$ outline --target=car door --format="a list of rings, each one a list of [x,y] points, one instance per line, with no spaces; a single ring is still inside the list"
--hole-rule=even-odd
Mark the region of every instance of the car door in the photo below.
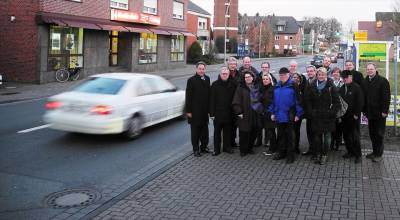
[[[174,94],[175,90],[176,90],[174,86],[164,79],[160,77],[155,77],[153,78],[149,78],[148,81],[151,85],[155,87],[157,91],[156,100],[155,98],[157,109],[159,110],[158,114],[160,122],[161,121],[163,121],[169,118],[170,115],[173,114],[172,107],[173,109]]]

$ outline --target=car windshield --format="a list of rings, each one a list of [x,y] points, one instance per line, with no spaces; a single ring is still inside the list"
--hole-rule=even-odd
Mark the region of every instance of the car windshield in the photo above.
[[[324,57],[319,55],[315,55],[314,58],[314,60],[323,60]]]
[[[88,93],[105,94],[114,95],[118,93],[126,82],[126,80],[108,78],[100,77],[94,77],[89,80],[75,88],[74,87],[74,91],[76,91]]]

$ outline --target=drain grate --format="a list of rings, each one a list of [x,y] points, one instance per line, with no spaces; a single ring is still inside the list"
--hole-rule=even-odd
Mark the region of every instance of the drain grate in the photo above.
[[[45,204],[50,207],[55,208],[71,208],[81,206],[86,206],[90,204],[92,204],[101,199],[101,194],[98,192],[94,190],[90,189],[69,189],[71,190],[67,190],[50,194],[44,199],[44,204]]]

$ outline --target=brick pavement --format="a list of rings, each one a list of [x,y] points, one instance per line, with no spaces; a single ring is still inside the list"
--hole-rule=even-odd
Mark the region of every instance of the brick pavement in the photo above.
[[[199,158],[188,157],[139,189],[133,192],[110,207],[97,213],[93,219],[203,219],[400,219],[400,152],[386,151],[384,157],[384,161],[380,163],[374,163],[364,158],[361,164],[355,164],[351,161],[342,159],[343,147],[341,152],[330,152],[328,165],[322,166],[311,163],[308,157],[300,156],[294,164],[288,165],[283,161],[275,161],[261,153],[262,148],[256,148],[256,154],[241,158],[238,152],[232,155],[222,154],[217,157],[206,155]],[[369,153],[370,149],[364,149],[363,154]],[[369,146],[369,142],[364,142],[363,146]]]

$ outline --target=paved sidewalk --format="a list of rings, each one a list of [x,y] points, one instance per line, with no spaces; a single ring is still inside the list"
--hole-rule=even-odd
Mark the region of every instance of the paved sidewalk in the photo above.
[[[400,219],[400,152],[390,151],[385,151],[384,160],[380,163],[374,163],[364,157],[361,164],[355,164],[351,161],[342,159],[343,147],[341,152],[330,152],[328,165],[322,166],[310,162],[309,157],[300,156],[294,164],[288,165],[283,161],[275,161],[261,153],[262,148],[256,148],[257,154],[241,158],[238,152],[232,155],[222,153],[217,157],[206,155],[196,159],[191,155],[167,171],[105,210],[98,209],[94,219],[204,219]],[[364,142],[363,146],[369,146],[369,142]],[[363,155],[371,151],[364,149]],[[394,145],[389,148],[394,149]]]

